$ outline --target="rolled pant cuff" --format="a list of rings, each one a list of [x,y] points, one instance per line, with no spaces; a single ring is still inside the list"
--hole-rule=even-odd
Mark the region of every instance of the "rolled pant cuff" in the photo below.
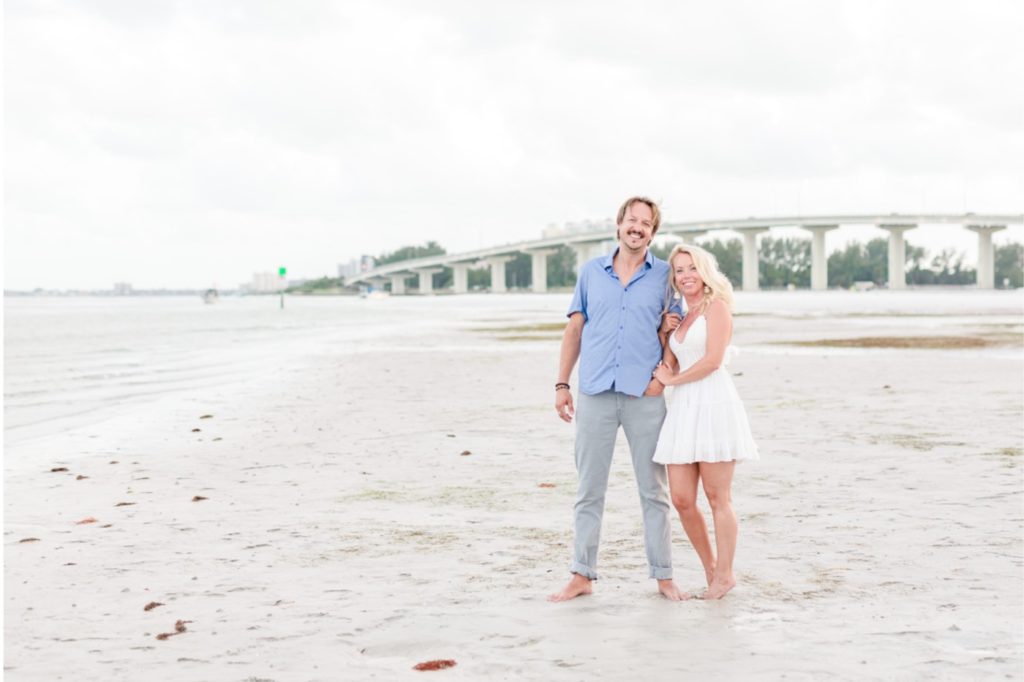
[[[667,567],[657,567],[651,566],[649,570],[649,577],[658,580],[668,580],[673,578],[673,571],[671,566]]]
[[[572,562],[570,569],[571,573],[578,574],[591,580],[597,580],[598,578],[596,571],[584,565],[577,562]]]

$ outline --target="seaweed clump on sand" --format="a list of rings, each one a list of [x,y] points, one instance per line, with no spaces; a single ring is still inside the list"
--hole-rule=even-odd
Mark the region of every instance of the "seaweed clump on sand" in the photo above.
[[[559,322],[551,322],[523,325],[511,325],[500,327],[478,327],[471,329],[471,331],[488,334],[501,341],[549,341],[561,339],[566,325],[564,321]]]
[[[863,337],[843,339],[824,339],[809,341],[800,341],[778,342],[779,345],[789,345],[805,347],[881,348],[912,349],[968,349],[989,347],[999,345],[1004,345],[996,341],[980,337],[968,336],[915,336],[911,337],[897,336],[887,337]]]
[[[422,662],[417,664],[412,668],[419,671],[423,671],[440,670],[456,666],[456,661],[451,659],[438,659]]]

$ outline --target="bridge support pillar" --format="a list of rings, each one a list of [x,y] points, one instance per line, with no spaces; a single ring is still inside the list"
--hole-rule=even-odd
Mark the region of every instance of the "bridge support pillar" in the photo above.
[[[465,263],[456,263],[451,265],[453,272],[453,293],[458,294],[463,294],[468,293],[468,272],[469,266]]]
[[[406,275],[403,274],[399,275],[390,275],[391,287],[391,293],[394,295],[404,295],[406,292]]]
[[[576,272],[578,277],[584,264],[590,259],[590,256],[592,245],[588,243],[577,243],[569,245],[575,254],[576,264]]]
[[[433,275],[443,271],[443,268],[424,268],[413,271],[418,275],[419,289],[419,294],[432,294],[434,290],[433,287]]]
[[[506,263],[513,258],[510,256],[493,256],[485,259],[490,268],[491,274],[491,285],[490,289],[492,293],[507,293],[506,280]]]
[[[709,232],[702,230],[696,230],[694,231],[689,231],[678,233],[678,234],[682,239],[685,244],[695,245],[697,239],[706,236]]]
[[[530,251],[531,259],[531,290],[535,293],[543,293],[547,291],[547,257],[557,252],[555,249],[542,250]]]
[[[678,238],[682,244],[696,245],[696,239],[707,235],[709,233],[704,230],[689,230],[674,232],[667,231],[663,233],[659,230],[659,235],[663,234]]]
[[[828,289],[827,257],[825,237],[827,232],[836,229],[839,225],[806,225],[802,227],[812,233],[811,255],[812,259],[811,272],[811,290],[824,290]]]
[[[757,236],[770,228],[764,227],[754,227],[750,228],[742,228],[738,230],[743,236],[742,284],[742,291],[757,291],[759,287],[759,258],[757,240]]]
[[[906,288],[905,247],[904,233],[909,230],[917,228],[917,224],[882,224],[878,226],[890,233],[888,255],[888,289],[893,290],[901,290]]]
[[[967,229],[978,234],[977,288],[982,289],[993,289],[995,286],[994,253],[992,241],[992,234],[1007,228],[1005,225],[966,225]]]
[[[615,247],[609,247],[606,242],[588,242],[582,243],[569,244],[576,254],[576,270],[578,275],[584,265],[590,260],[597,257],[605,255],[611,251]]]

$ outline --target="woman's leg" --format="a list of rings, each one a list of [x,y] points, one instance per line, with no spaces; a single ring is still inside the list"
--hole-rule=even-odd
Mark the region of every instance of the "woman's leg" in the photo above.
[[[716,562],[705,521],[696,503],[699,473],[698,464],[668,464],[667,469],[672,503],[678,513],[686,534],[699,557],[705,570],[707,580],[709,587],[714,574]]]
[[[705,599],[718,599],[725,595],[735,584],[733,572],[733,564],[738,532],[737,520],[731,504],[731,484],[736,462],[725,462],[713,463],[701,462],[698,466],[701,481],[712,512],[715,531],[718,560],[716,565],[715,574],[706,594]]]

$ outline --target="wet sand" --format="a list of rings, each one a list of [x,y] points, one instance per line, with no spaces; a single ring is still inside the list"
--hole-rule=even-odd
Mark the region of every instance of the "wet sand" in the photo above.
[[[774,341],[844,338],[901,335],[982,336],[984,320],[904,331],[897,319],[794,319],[772,315],[737,317],[737,345],[745,348],[730,365],[762,451],[762,461],[738,468],[733,499],[740,521],[736,588],[721,602],[668,603],[646,577],[638,505],[624,440],[620,437],[609,489],[596,594],[556,606],[543,598],[567,579],[573,494],[572,428],[558,420],[550,403],[558,347],[547,316],[509,340],[495,340],[519,313],[463,320],[428,339],[392,338],[378,352],[324,354],[281,361],[271,382],[169,400],[143,412],[20,446],[5,459],[5,676],[11,680],[210,679],[227,680],[454,679],[614,680],[627,679],[1020,679],[1024,673],[1024,555],[1022,509],[1024,364],[1019,347],[970,350],[861,349],[777,346]],[[677,583],[688,591],[700,589],[704,573],[678,525],[673,534]],[[413,665],[434,659],[455,659],[457,666],[437,672],[416,672]]]

